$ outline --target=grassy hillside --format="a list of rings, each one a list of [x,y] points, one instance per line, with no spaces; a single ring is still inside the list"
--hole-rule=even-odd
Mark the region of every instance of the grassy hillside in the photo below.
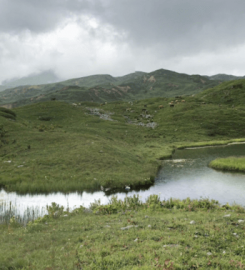
[[[12,111],[4,109],[0,114],[1,140],[0,151],[2,172],[0,178],[0,186],[9,191],[15,190],[21,193],[30,192],[37,192],[99,190],[101,185],[112,190],[123,188],[125,184],[134,187],[141,185],[146,186],[152,183],[161,159],[171,156],[174,147],[182,147],[195,144],[226,143],[233,139],[245,137],[245,113],[243,88],[245,85],[244,81],[225,83],[195,96],[186,97],[184,101],[170,98],[154,98],[131,102],[113,102],[102,106],[94,102],[84,102],[79,105],[75,106],[59,101],[42,102],[17,108]],[[228,88],[234,103],[228,102],[224,95]]]
[[[242,78],[242,76],[238,76],[223,74],[218,74],[211,76],[206,76],[210,79],[213,80],[226,81],[230,81],[235,80],[244,79],[244,75]]]
[[[198,75],[190,75],[182,74],[162,69],[149,73],[137,72],[120,77],[113,77],[109,75],[96,75],[80,78],[68,80],[63,82],[43,85],[22,86],[7,90],[0,93],[0,104],[2,105],[11,104],[10,107],[16,107],[38,102],[50,100],[54,98],[60,101],[81,103],[85,101],[102,103],[103,102],[110,102],[119,100],[124,101],[131,101],[154,97],[166,97],[184,95],[190,95],[198,93],[203,90],[219,84],[219,81],[211,80],[205,77]]]
[[[243,106],[244,102],[245,83],[245,79],[240,80],[225,82],[215,87],[204,91],[198,95],[202,100],[202,101],[215,104],[226,105],[229,107],[238,106]]]

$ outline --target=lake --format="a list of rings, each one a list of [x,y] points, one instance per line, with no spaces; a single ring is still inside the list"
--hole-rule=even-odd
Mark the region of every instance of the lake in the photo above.
[[[114,193],[122,200],[126,196],[131,196],[138,193],[143,202],[150,194],[158,194],[162,200],[172,198],[184,199],[188,197],[192,199],[208,198],[217,200],[222,204],[228,203],[231,204],[235,203],[240,205],[245,206],[245,174],[239,173],[223,172],[212,169],[207,166],[210,161],[218,157],[239,156],[245,155],[245,144],[233,144],[226,146],[210,147],[185,149],[176,151],[172,159],[168,160],[162,161],[162,166],[155,180],[155,184],[147,190]],[[72,210],[81,205],[88,207],[95,200],[100,199],[102,204],[108,203],[112,195],[108,196],[102,191],[91,193],[86,192],[78,193],[70,193],[66,194],[60,193],[54,193],[47,195],[37,194],[39,195],[19,195],[14,192],[8,193],[1,189],[0,194],[0,216],[11,205],[11,211],[16,215],[24,215],[31,212],[36,217],[46,214],[45,206],[54,202]]]

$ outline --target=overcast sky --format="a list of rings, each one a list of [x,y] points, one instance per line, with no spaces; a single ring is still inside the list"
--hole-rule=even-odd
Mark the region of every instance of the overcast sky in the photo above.
[[[110,74],[114,76],[120,76],[136,71],[144,71],[149,72],[162,68],[189,74],[202,74],[211,75],[219,73],[238,75],[245,75],[245,37],[244,33],[245,19],[245,0],[98,0],[0,0],[0,82],[13,78],[22,77],[48,70],[53,70],[59,78],[64,79],[79,77],[95,74]]]

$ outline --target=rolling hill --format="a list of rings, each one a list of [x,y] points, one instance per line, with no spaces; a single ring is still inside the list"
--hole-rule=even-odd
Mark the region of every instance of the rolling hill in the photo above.
[[[217,85],[222,81],[212,80],[204,76],[182,74],[167,70],[161,69],[149,73],[141,72],[137,72],[120,77],[113,77],[110,75],[95,75],[73,79],[61,82],[48,84],[20,86],[8,89],[0,93],[0,105],[4,105],[9,108],[16,107],[33,103],[54,99],[71,103],[78,103],[88,101],[103,103],[101,102],[124,101],[131,101],[154,97],[164,97],[192,95]]]
[[[0,155],[2,171],[0,179],[0,186],[9,191],[28,192],[32,193],[41,192],[99,190],[101,185],[108,188],[119,189],[127,185],[133,187],[148,185],[153,181],[159,164],[158,160],[171,157],[172,151],[176,148],[194,145],[222,144],[238,138],[243,141],[245,136],[245,91],[245,80],[225,82],[198,94],[179,98],[154,97],[130,102],[120,101],[108,103],[103,106],[96,102],[81,102],[77,106],[57,100],[40,102],[12,109],[0,108]],[[158,79],[157,73],[154,78]]]

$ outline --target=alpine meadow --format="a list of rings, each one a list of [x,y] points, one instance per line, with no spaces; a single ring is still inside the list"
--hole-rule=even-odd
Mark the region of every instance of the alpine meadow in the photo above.
[[[126,186],[133,190],[146,190],[153,185],[163,160],[171,158],[176,149],[191,147],[225,145],[233,142],[238,143],[245,142],[245,79],[222,75],[212,76],[188,75],[161,69],[150,73],[138,72],[121,77],[113,77],[109,75],[96,75],[49,84],[35,85],[24,85],[5,90],[0,93],[0,160],[1,166],[0,187],[7,192],[16,192],[20,194],[47,194],[53,192],[76,192],[105,190],[108,195],[124,191]],[[103,205],[97,200],[88,208],[81,206],[72,211],[64,208],[55,203],[47,207],[47,214],[26,224],[17,221],[15,216],[8,216],[0,225],[0,269],[172,269],[244,269],[245,240],[244,235],[245,209],[238,205],[221,205],[211,198],[197,200],[172,198],[163,202],[157,194],[151,194],[144,203],[138,196],[126,197],[123,201],[112,195],[109,204]],[[229,170],[245,171],[245,158],[231,157],[213,161],[208,165],[219,170]]]

